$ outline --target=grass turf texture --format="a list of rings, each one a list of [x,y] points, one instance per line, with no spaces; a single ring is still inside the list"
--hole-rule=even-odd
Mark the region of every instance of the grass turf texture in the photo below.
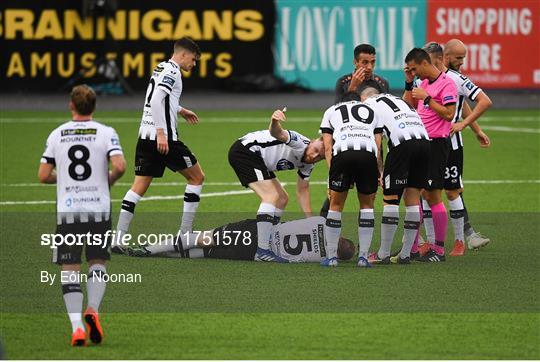
[[[50,287],[39,282],[39,270],[58,271],[50,262],[50,250],[39,245],[39,234],[54,231],[54,204],[6,205],[6,201],[55,201],[55,187],[19,184],[36,184],[36,171],[45,140],[51,130],[66,119],[67,112],[34,113],[26,112],[3,112],[0,117],[1,137],[0,153],[2,230],[0,249],[2,297],[0,333],[8,358],[63,358],[82,359],[178,358],[207,359],[324,358],[531,359],[540,359],[538,259],[540,172],[540,133],[540,120],[538,111],[490,111],[482,125],[493,141],[491,149],[480,149],[468,129],[465,133],[465,180],[508,180],[503,184],[466,183],[465,199],[474,227],[494,241],[480,252],[469,252],[463,258],[449,258],[445,264],[375,267],[371,270],[356,270],[353,262],[343,263],[334,271],[314,265],[262,265],[258,263],[207,260],[139,259],[114,256],[108,272],[137,272],[143,274],[143,283],[133,285],[109,284],[102,307],[102,321],[106,334],[103,346],[74,350],[68,346],[70,330],[58,283]],[[266,128],[269,112],[200,112],[201,123],[197,126],[179,125],[181,137],[197,156],[206,174],[204,193],[244,190],[240,185],[209,185],[237,181],[225,155],[235,139],[250,131]],[[128,164],[132,166],[140,112],[97,112],[95,118],[115,127],[120,136]],[[232,218],[242,212],[254,214],[259,201],[253,194],[203,197],[199,211],[201,215],[219,212]],[[171,229],[179,218],[182,200],[145,201],[138,204],[133,229],[145,232],[145,217],[161,211],[163,225]],[[287,126],[314,138],[323,112],[289,110]],[[315,209],[321,204],[325,194],[326,165],[319,164],[313,173],[312,202]],[[295,200],[294,185],[296,175],[293,171],[278,173],[279,180],[288,182],[290,200],[285,219],[300,210]],[[154,185],[146,196],[182,196],[183,185],[162,186]],[[134,176],[129,169],[120,184],[112,189],[112,199],[121,200]],[[183,182],[183,178],[168,171],[159,183]],[[352,192],[345,210],[355,214],[357,203]],[[344,227],[347,236],[356,240],[354,220]],[[512,132],[489,130],[490,127],[511,127]],[[381,198],[379,194],[375,210],[381,211]],[[113,211],[116,215],[121,204],[113,202]],[[202,215],[195,224],[207,226]],[[374,241],[378,240],[379,226],[377,221]],[[452,240],[451,223],[447,240]],[[151,226],[160,229],[159,220]]]

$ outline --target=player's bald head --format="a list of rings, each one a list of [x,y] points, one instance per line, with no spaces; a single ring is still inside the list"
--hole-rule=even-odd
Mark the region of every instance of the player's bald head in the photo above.
[[[467,49],[465,45],[461,40],[457,39],[450,39],[444,46],[444,53],[447,54],[453,54],[463,52],[465,52]]]
[[[444,47],[444,65],[451,69],[459,72],[461,67],[464,63],[467,53],[467,49],[465,45],[461,40],[457,39],[452,39],[446,43]]]

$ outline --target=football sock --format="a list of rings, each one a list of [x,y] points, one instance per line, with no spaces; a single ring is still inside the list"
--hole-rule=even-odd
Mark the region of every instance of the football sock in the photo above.
[[[203,249],[192,249],[190,250],[186,250],[184,257],[192,259],[203,258],[205,257]]]
[[[470,236],[475,233],[475,231],[470,223],[468,212],[466,207],[464,203],[463,195],[464,194],[460,193],[460,197],[463,205],[464,217],[464,233],[466,236]]]
[[[65,281],[61,281],[62,287],[63,297],[66,308],[72,327],[72,331],[75,332],[78,328],[85,329],[82,320],[83,296],[79,280],[79,272],[73,271],[62,271],[62,276]]]
[[[195,185],[187,184],[185,189],[183,211],[181,225],[180,229],[184,232],[191,232],[193,227],[193,223],[197,209],[199,205],[200,200],[200,196],[202,189],[203,185]]]
[[[151,253],[153,255],[176,251],[175,250],[175,239],[168,238],[167,240],[153,244],[143,245],[144,249]],[[177,238],[179,237],[180,231],[178,235],[177,233]],[[191,243],[191,238],[190,241]]]
[[[403,259],[410,256],[411,250],[415,241],[417,238],[418,232],[420,225],[421,213],[419,204],[412,206],[407,206],[406,209],[404,224],[404,236],[403,245],[399,255]]]
[[[283,215],[284,210],[277,208],[275,208],[274,214],[274,218],[273,225],[278,225],[280,223],[282,215]]]
[[[450,216],[454,231],[454,235],[456,240],[464,241],[464,210],[462,201],[460,196],[454,200],[449,200]]]
[[[384,205],[381,226],[381,244],[378,253],[379,258],[384,258],[390,256],[391,252],[391,248],[394,236],[398,226],[399,220],[399,205]]]
[[[268,250],[270,249],[269,242],[272,232],[273,227],[275,206],[269,203],[262,202],[260,205],[258,210],[256,219],[257,223],[258,243],[259,248]]]
[[[117,225],[117,233],[116,238],[112,242],[112,246],[118,245],[118,238],[123,234],[127,233],[134,214],[136,204],[140,201],[142,197],[130,189],[126,194],[122,202],[121,209]]]
[[[374,209],[361,209],[359,215],[358,224],[359,246],[359,257],[363,257],[367,259],[368,254],[372,239],[373,235],[374,227]]]
[[[341,234],[341,212],[329,210],[324,229],[325,234],[326,246],[326,254],[327,258],[337,257],[337,253],[339,238]]]
[[[104,279],[106,275],[106,269],[105,265],[101,264],[95,264],[90,266],[88,274],[87,287],[88,306],[92,308],[97,312],[98,310],[106,289],[106,283]]]
[[[424,226],[425,228],[427,241],[431,244],[435,244],[435,231],[433,222],[432,211],[427,201],[423,200],[422,199],[423,219]]]
[[[439,203],[431,206],[433,221],[435,232],[435,244],[432,245],[432,249],[439,255],[444,255],[444,244],[446,237],[447,226],[448,220],[445,206],[443,202]]]
[[[328,198],[326,198],[321,208],[320,213],[319,215],[325,218],[327,218],[328,212],[329,212],[330,202]]]

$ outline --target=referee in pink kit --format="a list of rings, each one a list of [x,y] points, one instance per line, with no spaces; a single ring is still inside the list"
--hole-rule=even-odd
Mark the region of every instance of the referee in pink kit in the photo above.
[[[449,137],[451,129],[451,122],[456,110],[456,103],[458,98],[457,89],[453,80],[444,73],[440,71],[432,64],[428,53],[420,48],[414,48],[407,55],[405,59],[406,66],[404,70],[406,78],[405,90],[403,98],[407,103],[416,109],[422,120],[430,138],[430,157],[428,185],[422,195],[431,208],[435,233],[435,244],[431,245],[431,250],[418,260],[428,262],[439,262],[445,260],[444,241],[445,243],[448,220],[445,207],[442,201],[442,190],[444,186],[444,174],[450,147]],[[415,75],[422,81],[418,87],[413,87]]]

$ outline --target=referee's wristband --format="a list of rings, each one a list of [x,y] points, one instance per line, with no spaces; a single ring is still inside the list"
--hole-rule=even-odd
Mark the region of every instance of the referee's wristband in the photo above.
[[[413,88],[414,82],[405,82],[405,90],[407,91],[411,91]]]

